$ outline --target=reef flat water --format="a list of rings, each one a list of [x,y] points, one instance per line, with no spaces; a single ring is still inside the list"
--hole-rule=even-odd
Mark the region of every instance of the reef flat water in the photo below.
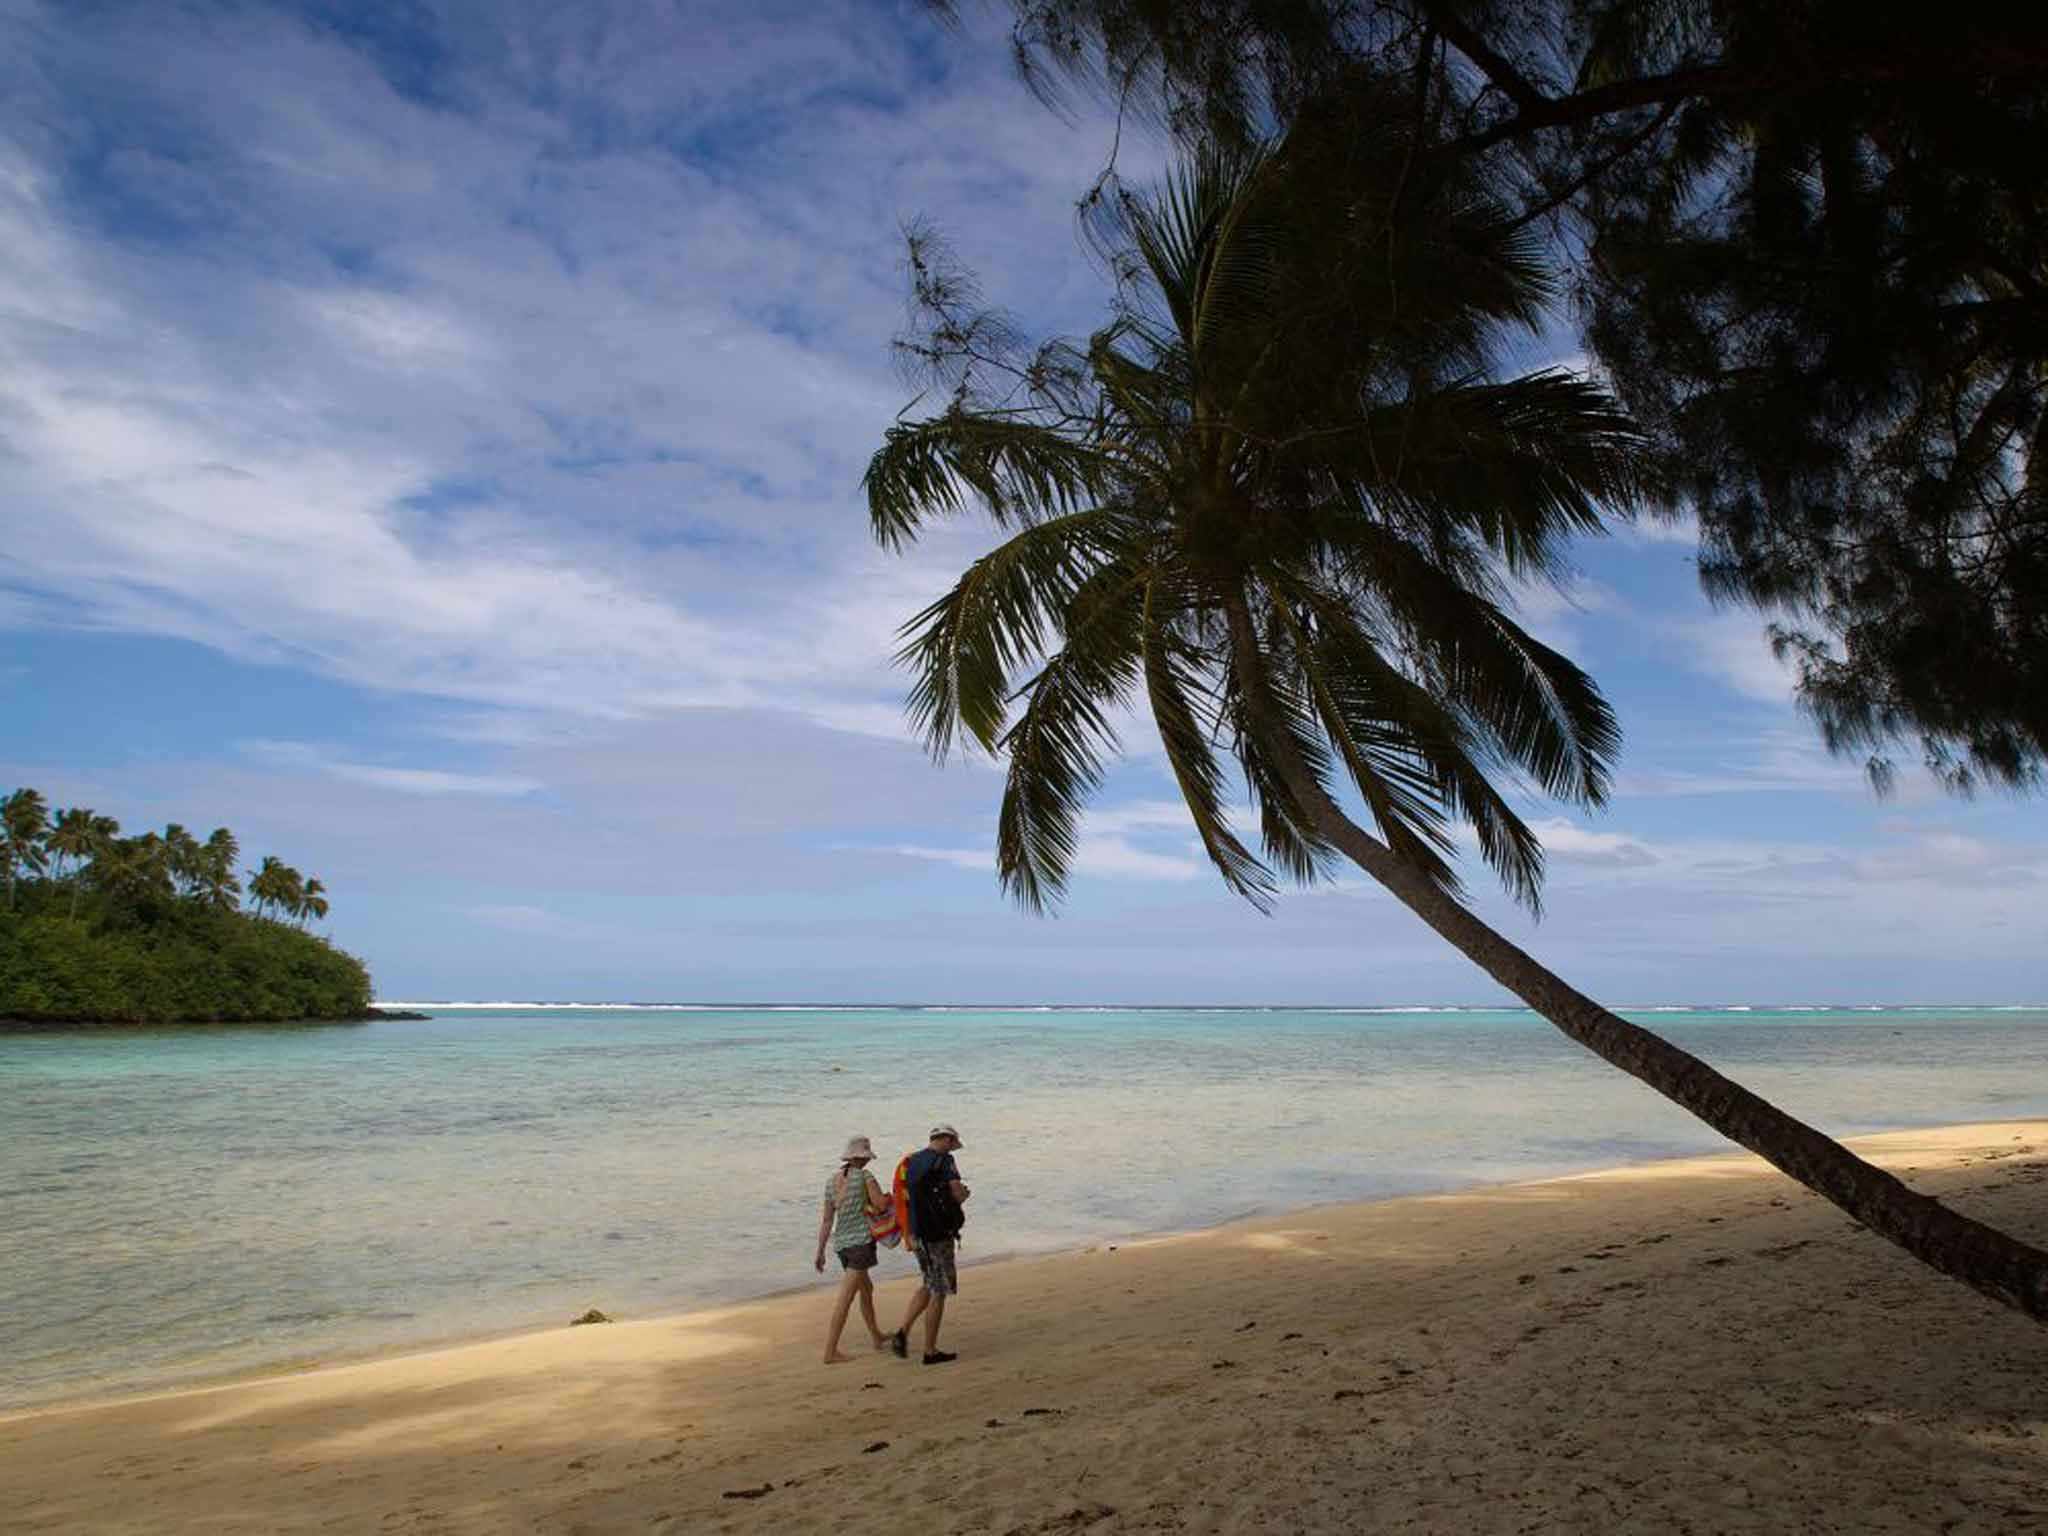
[[[973,1198],[963,1254],[970,1260],[1215,1223],[1252,1212],[1530,1177],[1726,1146],[1702,1126],[1522,1011],[424,1006],[432,1019],[356,1026],[60,1032],[0,1036],[1,1407],[145,1389],[564,1321],[587,1307],[643,1316],[817,1283],[810,1266],[821,1188],[847,1135],[871,1135],[887,1169],[939,1119],[959,1125]],[[2048,1113],[2048,1008],[1778,1009],[1643,1009],[1633,1013],[1776,1102],[1833,1133]],[[884,1259],[885,1279],[910,1268],[898,1254]]]

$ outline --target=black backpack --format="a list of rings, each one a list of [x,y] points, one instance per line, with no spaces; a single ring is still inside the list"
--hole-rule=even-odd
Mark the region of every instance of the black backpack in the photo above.
[[[934,1158],[924,1174],[908,1192],[913,1204],[915,1227],[920,1240],[943,1241],[957,1237],[964,1225],[964,1212],[960,1204],[951,1194],[950,1181],[942,1171],[945,1166],[944,1158]]]

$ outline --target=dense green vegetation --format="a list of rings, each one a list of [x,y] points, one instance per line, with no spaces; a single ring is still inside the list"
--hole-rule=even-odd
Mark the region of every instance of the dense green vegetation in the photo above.
[[[244,885],[235,872],[240,849],[232,831],[219,827],[202,843],[179,825],[124,838],[116,821],[79,806],[51,814],[40,792],[23,787],[0,803],[0,1019],[47,1023],[181,1023],[361,1017],[371,1006],[371,984],[364,964],[304,928],[330,910],[323,884],[269,856],[247,875],[251,910],[243,910]]]

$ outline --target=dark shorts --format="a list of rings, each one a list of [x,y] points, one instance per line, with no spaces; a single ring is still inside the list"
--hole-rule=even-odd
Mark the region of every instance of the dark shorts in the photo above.
[[[844,1271],[863,1271],[873,1268],[877,1262],[877,1243],[870,1241],[866,1243],[839,1249],[837,1255]]]
[[[957,1294],[955,1239],[946,1239],[919,1243],[916,1254],[925,1290],[933,1295],[944,1296]]]

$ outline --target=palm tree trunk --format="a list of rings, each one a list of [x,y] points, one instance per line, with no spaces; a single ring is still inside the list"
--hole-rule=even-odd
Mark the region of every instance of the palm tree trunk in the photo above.
[[[1392,849],[1351,820],[1300,758],[1266,690],[1263,658],[1248,611],[1240,601],[1228,605],[1229,632],[1249,721],[1289,790],[1328,840],[1452,945],[1570,1038],[1635,1077],[1924,1262],[2038,1321],[2048,1322],[2048,1253],[1949,1209],[1722,1075],[1691,1053],[1621,1018],[1582,994],[1424,878]]]

